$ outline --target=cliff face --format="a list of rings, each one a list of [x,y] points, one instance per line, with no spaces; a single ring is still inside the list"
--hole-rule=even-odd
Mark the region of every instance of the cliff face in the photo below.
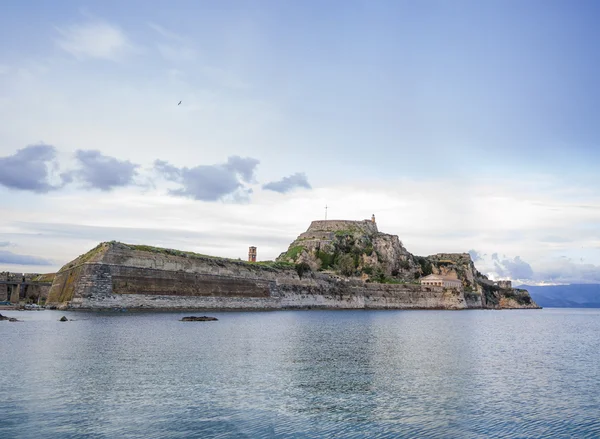
[[[493,282],[479,272],[475,267],[470,255],[466,253],[442,253],[422,258],[417,258],[421,264],[423,274],[438,274],[462,280],[464,295],[469,307],[480,308],[504,309],[525,308],[538,308],[538,306],[532,299],[526,290],[512,288],[510,281]]]
[[[110,309],[114,308],[147,309],[167,308],[232,309],[360,308],[377,309],[464,309],[468,306],[461,292],[416,285],[398,285],[366,283],[358,279],[347,279],[316,272],[309,272],[302,275],[293,267],[262,265],[187,254],[170,250],[133,246],[117,243],[103,243],[87,254],[64,266],[57,274],[47,302],[52,306],[86,309]]]
[[[362,221],[313,221],[307,231],[301,234],[277,260],[296,264],[305,262],[313,270],[325,270],[347,276],[358,276],[365,280],[375,278],[380,280],[386,278],[393,278],[397,280],[412,281],[419,277],[420,269],[413,257],[404,247],[397,236],[379,232],[375,223],[368,220]]]
[[[427,257],[417,257],[408,252],[397,237],[379,232],[375,223],[370,221],[314,221],[305,233],[301,234],[275,262],[253,263],[217,258],[174,250],[114,243],[103,243],[65,266],[57,273],[48,298],[49,305],[91,309],[118,308],[280,309],[309,308],[430,309],[503,308],[537,308],[526,291],[495,284],[477,272],[469,254],[440,254]],[[419,285],[419,277],[432,273],[455,277],[462,281],[464,288],[452,289]]]

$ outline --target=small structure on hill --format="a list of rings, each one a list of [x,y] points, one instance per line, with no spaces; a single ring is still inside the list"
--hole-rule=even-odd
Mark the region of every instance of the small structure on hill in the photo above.
[[[512,289],[512,284],[511,280],[501,280],[494,282],[494,285],[497,286],[502,289]]]
[[[449,288],[455,288],[459,289],[462,288],[462,281],[458,279],[446,276],[439,275],[435,274],[432,274],[425,277],[421,278],[420,283],[425,286],[439,286]]]
[[[256,262],[257,252],[257,248],[253,246],[250,246],[249,248],[248,257],[248,261],[251,262]]]

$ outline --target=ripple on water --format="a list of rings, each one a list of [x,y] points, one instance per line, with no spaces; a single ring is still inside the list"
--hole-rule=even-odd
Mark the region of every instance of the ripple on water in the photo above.
[[[191,324],[177,321],[184,314],[114,314],[72,313],[76,320],[67,324],[56,322],[63,313],[48,311],[17,314],[24,324],[1,324],[0,389],[0,437],[89,438],[320,438],[324,437],[369,438],[421,437],[448,438],[600,437],[600,383],[597,366],[600,362],[600,310],[543,310],[539,311],[402,312],[328,311],[260,313],[216,313],[219,323]]]

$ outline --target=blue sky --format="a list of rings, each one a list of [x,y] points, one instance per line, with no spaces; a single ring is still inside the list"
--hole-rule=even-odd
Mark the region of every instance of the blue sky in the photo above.
[[[116,239],[171,246],[232,257],[243,256],[246,246],[259,243],[259,259],[273,258],[330,203],[332,216],[359,219],[377,213],[381,230],[399,235],[410,251],[420,254],[474,250],[481,258],[477,265],[494,276],[518,278],[509,269],[517,257],[532,267],[531,281],[600,281],[600,214],[598,165],[600,150],[600,52],[599,3],[594,1],[357,1],[299,2],[97,1],[77,2],[7,1],[0,8],[0,174],[0,242],[10,243],[0,250],[0,269],[47,271],[60,266],[100,240]],[[48,159],[32,163],[33,150],[17,151],[43,143]],[[48,260],[48,266],[15,264],[18,255]],[[498,252],[507,263],[498,268],[491,255]],[[41,179],[22,180],[45,169]]]

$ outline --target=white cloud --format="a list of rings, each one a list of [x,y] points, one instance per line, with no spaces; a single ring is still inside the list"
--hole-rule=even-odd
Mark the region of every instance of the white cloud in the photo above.
[[[274,192],[261,190],[258,183],[249,186],[254,190],[251,204],[228,204],[170,197],[164,187],[151,188],[142,193],[136,188],[122,188],[111,194],[99,193],[91,199],[81,192],[55,193],[45,196],[46,204],[27,203],[22,209],[0,208],[0,240],[17,243],[24,252],[64,263],[82,253],[101,240],[127,240],[229,257],[243,257],[248,245],[259,245],[259,259],[273,259],[314,220],[324,218],[324,205],[329,205],[329,219],[365,219],[375,212],[380,231],[398,235],[409,251],[417,255],[426,255],[439,252],[465,252],[473,248],[486,260],[475,263],[481,272],[494,273],[496,278],[530,278],[537,282],[548,281],[588,282],[597,279],[600,251],[591,249],[587,260],[560,258],[560,254],[571,252],[576,255],[583,242],[595,242],[596,229],[584,227],[591,221],[600,222],[600,210],[575,206],[555,194],[540,192],[533,180],[512,184],[507,178],[494,180],[464,181],[400,179],[393,181],[366,180],[290,193],[284,197]],[[558,242],[544,242],[559,229],[565,238]],[[585,206],[600,206],[594,194],[589,194]],[[497,270],[491,255],[497,252],[501,270]],[[553,216],[548,216],[548,205],[552,206]],[[497,204],[499,197],[506,201]]]
[[[96,21],[80,24],[56,28],[61,37],[57,39],[58,46],[69,53],[78,58],[95,58],[113,60],[119,59],[119,58],[132,50],[133,46],[123,31],[119,28],[106,22]]]

